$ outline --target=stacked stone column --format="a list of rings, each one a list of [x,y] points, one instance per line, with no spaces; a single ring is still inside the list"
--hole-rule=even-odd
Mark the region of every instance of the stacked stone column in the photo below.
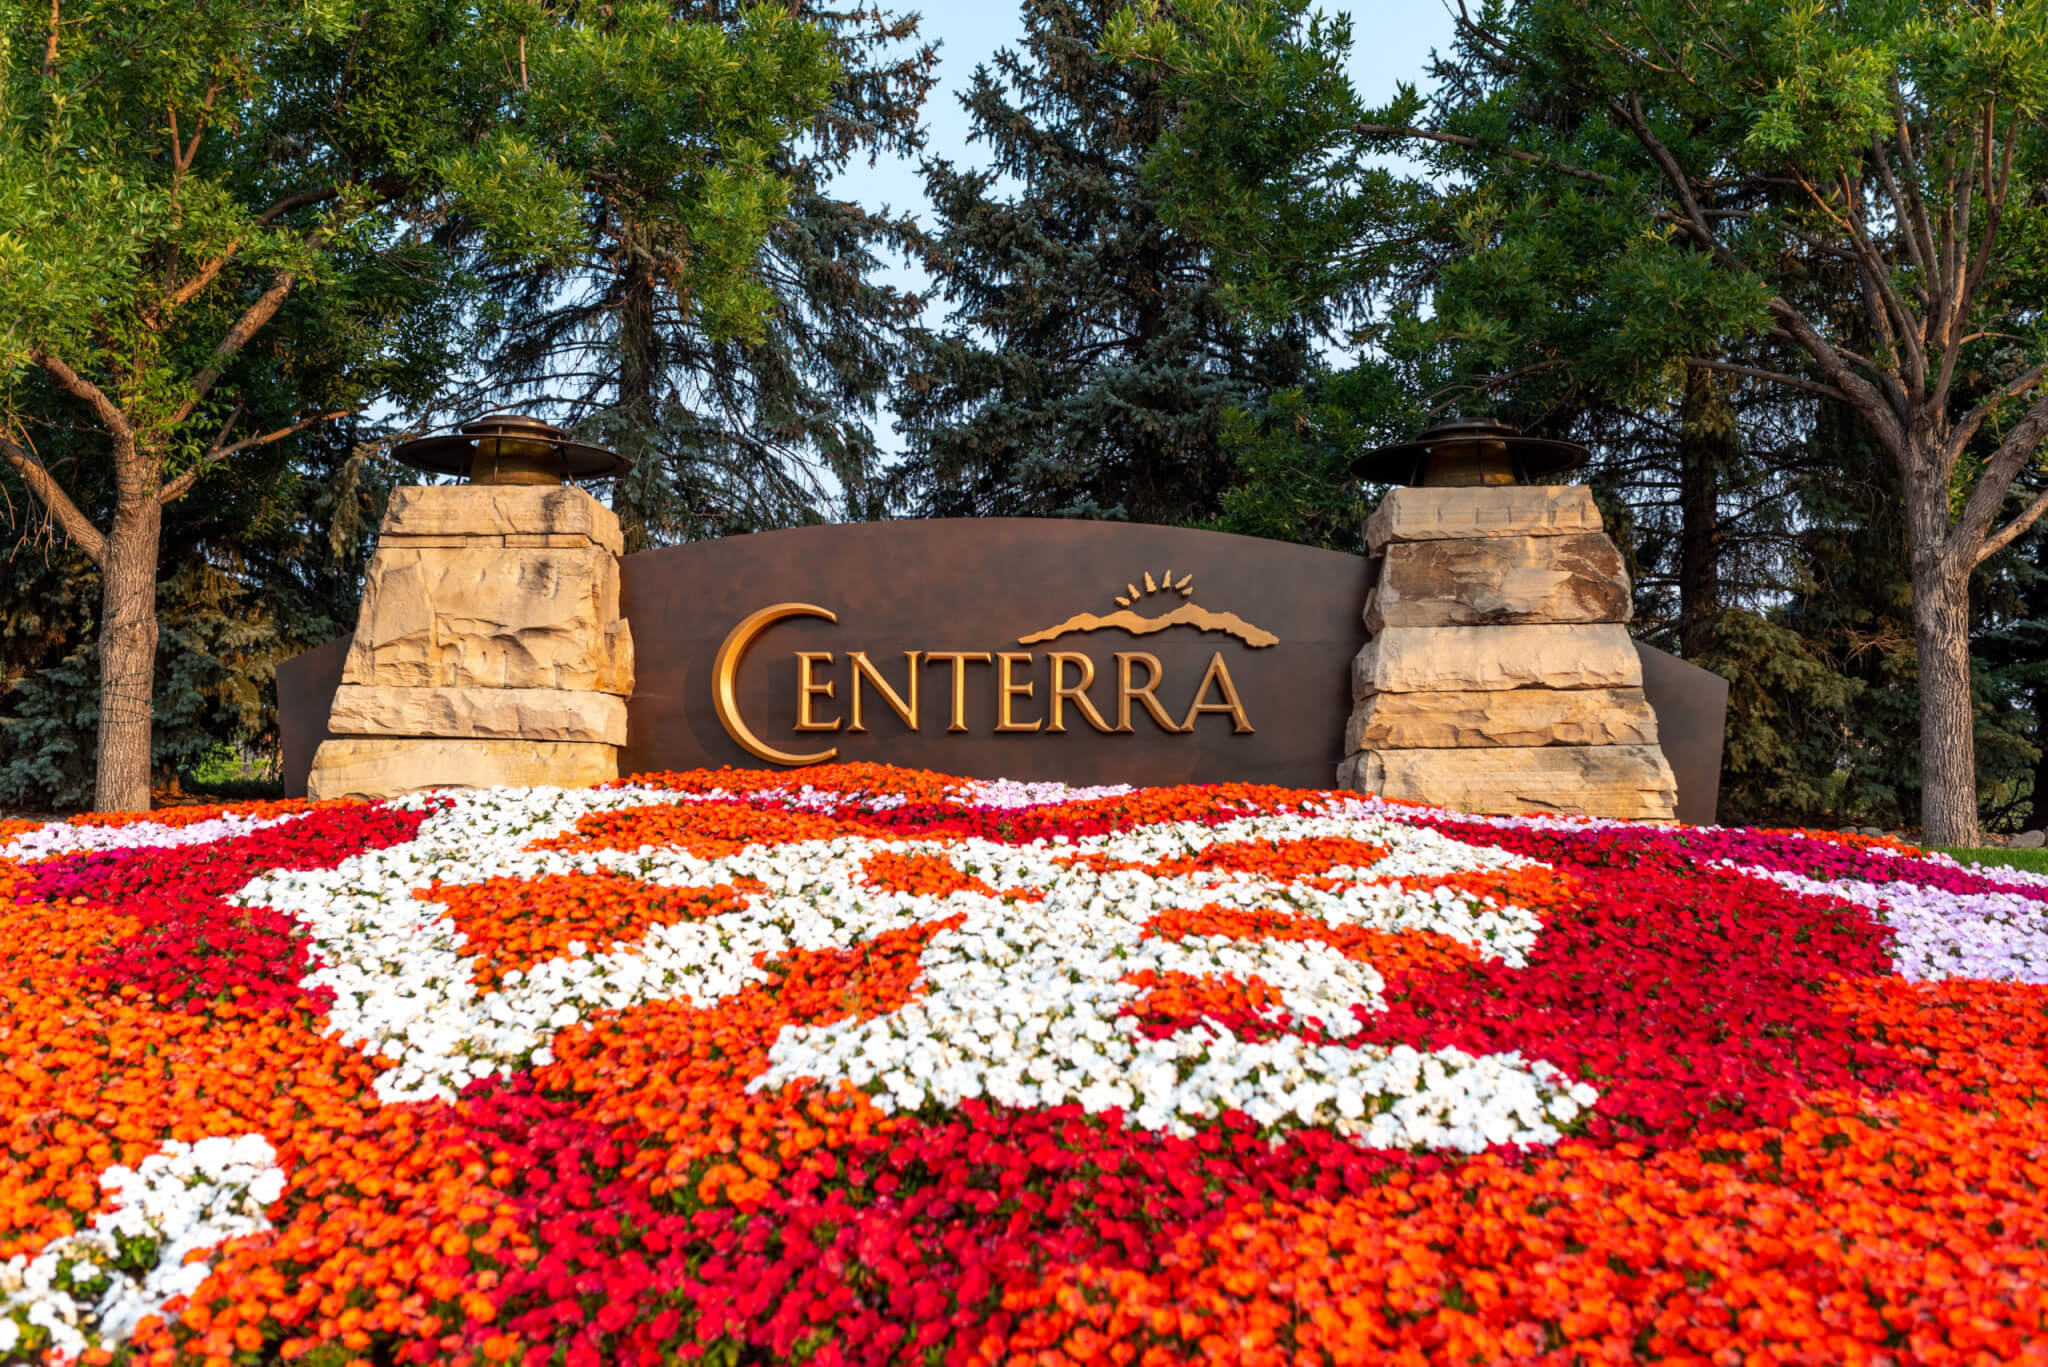
[[[1585,486],[1503,486],[1396,488],[1370,518],[1365,531],[1376,571],[1365,609],[1370,639],[1353,662],[1353,698],[1338,786],[1478,813],[1507,814],[1554,813],[1673,820],[1677,788],[1643,692],[1640,659],[1624,625],[1630,613],[1630,586],[1620,557]]]
[[[313,798],[390,796],[424,788],[543,784],[574,786],[616,778],[633,678],[632,639],[619,610],[620,527],[615,515],[579,488],[561,485],[471,484],[403,487],[394,492],[370,567],[359,621],[330,714],[330,733],[314,758],[308,789]]]

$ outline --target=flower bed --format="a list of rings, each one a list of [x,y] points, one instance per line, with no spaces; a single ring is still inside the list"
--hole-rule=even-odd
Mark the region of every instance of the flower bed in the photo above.
[[[1248,787],[1075,790],[849,767],[647,776],[608,789],[465,792],[380,805],[286,803],[0,830],[1,997],[0,1358],[175,1363],[675,1362],[1628,1361],[1981,1362],[2048,1356],[2047,881],[1926,858],[1889,842],[1806,834],[1477,818],[1335,794]]]

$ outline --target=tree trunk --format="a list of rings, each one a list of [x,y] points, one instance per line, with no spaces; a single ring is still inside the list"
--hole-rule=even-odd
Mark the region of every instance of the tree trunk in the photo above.
[[[618,320],[619,372],[617,407],[621,422],[620,453],[633,463],[635,475],[615,481],[612,510],[619,516],[627,553],[647,548],[648,542],[646,507],[635,497],[636,490],[656,473],[646,467],[656,415],[655,390],[660,361],[656,327],[654,278],[646,262],[637,253],[629,257],[623,280]]]
[[[1969,560],[1949,544],[1952,527],[1946,483],[1932,477],[1941,467],[1938,457],[1929,451],[1909,453],[1901,463],[1913,597],[1912,614],[1916,638],[1922,784],[1921,809],[1924,842],[1937,845],[1974,846],[1979,839],[1974,748],[1974,711],[1969,652]]]
[[[102,565],[102,622],[99,640],[100,694],[95,805],[100,811],[147,811],[151,804],[153,677],[158,633],[155,598],[162,510],[154,495],[118,507],[106,542]]]
[[[1680,494],[1679,633],[1681,654],[1690,661],[1711,652],[1711,621],[1720,606],[1718,566],[1722,534],[1717,512],[1720,477],[1731,455],[1733,420],[1725,400],[1716,392],[1712,372],[1697,366],[1687,368],[1680,417]]]
[[[2040,664],[2043,671],[2033,689],[2033,701],[2036,720],[2035,741],[2041,752],[2034,769],[2029,821],[2029,828],[2048,830],[2048,651],[2043,651]],[[2035,536],[2037,576],[2027,600],[2028,616],[2044,632],[2048,632],[2048,528],[2038,529]]]

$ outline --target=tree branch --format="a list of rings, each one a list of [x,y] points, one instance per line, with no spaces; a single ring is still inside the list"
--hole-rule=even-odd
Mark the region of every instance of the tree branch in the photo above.
[[[1976,256],[1963,282],[1963,299],[1959,316],[1968,316],[1993,250],[2001,223],[2010,185],[2014,148],[2018,133],[2018,118],[2016,114],[2001,147],[1997,171],[1994,177],[1988,164],[1986,170],[1986,220]]]
[[[1894,453],[1904,452],[1904,428],[1884,394],[1868,381],[1850,372],[1838,350],[1825,340],[1801,312],[1782,297],[1773,297],[1766,307],[1793,341],[1810,355],[1824,375],[1869,422]],[[1611,100],[1608,107],[1633,133],[1663,171],[1692,232],[1720,267],[1738,275],[1755,276],[1714,233],[1674,155],[1651,130],[1639,100],[1632,96],[1627,106]]]
[[[1926,275],[1928,269],[1918,239],[1910,229],[1911,211],[1892,169],[1889,157],[1885,153],[1877,134],[1871,134],[1871,155],[1892,202],[1893,213],[1898,223],[1907,230],[1903,234],[1910,260]]]
[[[1911,366],[1911,395],[1899,384],[1898,377],[1878,367],[1870,366],[1891,398],[1902,421],[1907,419],[1911,400],[1920,396],[1924,386],[1924,355],[1916,335],[1916,322],[1892,289],[1883,262],[1855,219],[1834,209],[1805,176],[1795,176],[1813,203],[1847,235],[1855,252],[1859,288],[1863,296],[1866,316],[1885,344],[1896,349],[1903,345]],[[1845,208],[1861,201],[1845,172],[1840,183],[1845,195]]]
[[[133,433],[124,415],[108,396],[95,385],[81,377],[59,358],[47,352],[35,351],[30,358],[41,368],[67,393],[89,406],[103,425],[118,439],[133,440]]]
[[[1986,539],[2011,485],[2039,449],[2044,435],[2048,435],[2048,396],[2036,401],[2022,418],[2009,430],[1987,463],[1958,518],[1950,537],[1964,548],[1972,564],[1982,561]]]
[[[268,445],[287,438],[320,423],[352,415],[361,410],[339,410],[310,417],[289,426],[223,446],[216,443],[198,462],[166,483],[158,496],[160,503],[168,504],[181,496],[208,470],[241,451]]]
[[[1849,401],[1849,396],[1839,388],[1809,380],[1782,372],[1689,356],[1683,363],[1695,367],[1750,377],[1801,389],[1838,400]]]
[[[1919,166],[1913,145],[1909,118],[1899,83],[1895,75],[1891,82],[1895,121],[1895,139],[1900,151],[1908,213],[1901,221],[1908,233],[1918,237],[1917,259],[1931,281],[1935,277],[1937,263],[1937,251],[1927,216],[1926,205],[1918,184]]]
[[[75,504],[48,470],[31,452],[4,436],[0,436],[0,459],[16,471],[30,492],[48,511],[72,542],[96,564],[102,561],[105,550],[105,536]]]
[[[148,312],[151,322],[156,324],[165,315],[186,303],[210,285],[239,250],[243,239],[237,238],[204,264],[195,275],[168,295]],[[340,194],[335,186],[325,186],[300,192],[277,201],[257,215],[256,224],[268,227],[283,215],[301,207],[335,198]]]
[[[2048,512],[2048,491],[2044,491],[2004,527],[1988,537],[1972,562],[1972,569],[1999,552],[2024,533]]]
[[[1945,472],[1951,472],[1969,443],[1983,423],[2001,402],[2021,394],[2038,384],[2048,372],[2048,362],[2032,366],[1972,408],[1950,431],[1943,454]]]
[[[267,227],[283,215],[296,209],[338,197],[339,189],[332,185],[302,191],[278,200],[259,214],[256,222]]]
[[[291,269],[280,272],[271,285],[242,315],[217,346],[207,367],[194,377],[189,397],[170,418],[168,426],[176,426],[187,418],[218,380],[225,366],[257,332],[275,316],[295,283],[297,273]]]
[[[1602,173],[1560,162],[1544,156],[1519,149],[1489,145],[1471,136],[1407,126],[1355,124],[1350,131],[1361,135],[1412,138],[1453,145],[1501,156],[1552,170],[1610,188],[1616,184],[1613,178]]]
[[[123,412],[102,390],[76,373],[60,359],[45,351],[31,352],[32,361],[48,373],[61,389],[90,407],[110,437],[117,496],[123,504],[148,496],[156,471],[147,467],[138,448],[135,434]]]

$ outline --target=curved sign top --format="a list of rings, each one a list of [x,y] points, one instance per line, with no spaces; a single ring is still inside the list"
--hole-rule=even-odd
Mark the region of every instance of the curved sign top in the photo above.
[[[1368,562],[1359,557],[1216,533],[1147,525],[1026,519],[972,519],[831,525],[764,533],[638,553],[622,561],[622,614],[631,622],[638,668],[621,771],[875,760],[977,776],[1134,784],[1242,780],[1320,787],[1331,785],[1350,705],[1348,664],[1363,642]]]

